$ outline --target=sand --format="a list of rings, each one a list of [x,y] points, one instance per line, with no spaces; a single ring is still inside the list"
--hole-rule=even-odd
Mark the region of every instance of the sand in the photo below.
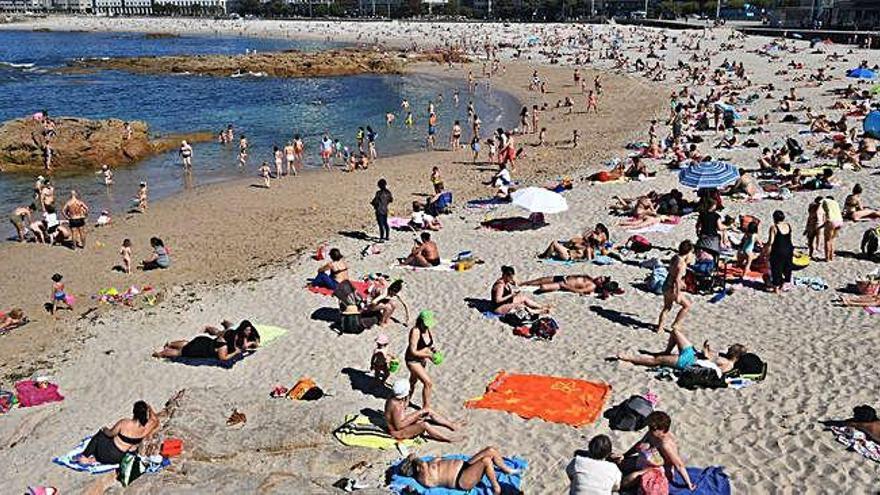
[[[532,461],[525,477],[529,493],[562,493],[567,487],[563,466],[595,433],[610,433],[617,451],[626,450],[639,434],[611,432],[603,419],[580,429],[490,411],[463,409],[463,402],[480,394],[497,370],[549,374],[604,381],[614,388],[608,405],[650,390],[660,396],[659,408],[670,413],[684,460],[691,466],[724,465],[736,493],[868,493],[875,487],[880,469],[838,445],[817,421],[848,416],[852,406],[877,400],[871,353],[877,324],[862,309],[833,307],[832,301],[857,275],[877,267],[852,255],[867,224],[846,224],[838,244],[842,252],[834,263],[815,263],[798,275],[823,276],[831,288],[821,293],[799,288],[777,296],[743,286],[716,305],[699,296],[684,328],[695,344],[707,339],[718,349],[740,341],[770,363],[768,380],[741,390],[686,391],[634,366],[603,361],[620,350],[661,349],[665,340],[644,328],[655,320],[661,300],[636,288],[648,271],[628,265],[559,267],[538,263],[534,255],[553,239],[568,237],[601,220],[611,227],[613,240],[624,240],[629,235],[607,211],[608,198],[676,187],[676,175],[651,162],[660,175],[651,181],[592,186],[580,181],[567,197],[571,210],[548,218],[550,225],[536,231],[501,233],[476,228],[484,218],[521,215],[512,205],[490,212],[457,208],[435,237],[444,256],[471,249],[487,263],[464,273],[408,272],[388,268],[410,245],[410,235],[395,233],[383,253],[362,259],[357,255],[368,243],[333,233],[370,225],[366,204],[376,178],[387,175],[398,199],[427,190],[430,165],[438,164],[459,198],[486,192],[472,183],[492,173],[450,162],[450,153],[439,152],[382,160],[376,169],[355,175],[311,174],[266,191],[247,187],[254,179],[203,188],[159,203],[146,215],[130,219],[98,235],[107,247],[72,253],[56,248],[4,246],[0,266],[15,279],[0,286],[0,301],[20,301],[39,320],[2,338],[6,377],[46,367],[67,397],[64,403],[10,413],[0,424],[0,459],[16,489],[35,483],[53,484],[66,492],[82,488],[93,480],[52,465],[48,459],[100,427],[128,414],[132,401],[143,398],[158,407],[177,390],[187,389],[167,432],[185,438],[186,455],[162,474],[142,478],[129,490],[135,493],[251,492],[272,493],[333,493],[332,483],[343,476],[356,476],[372,486],[363,493],[381,493],[384,469],[398,454],[342,447],[328,433],[349,413],[382,409],[383,400],[363,384],[376,330],[357,336],[336,336],[325,319],[333,301],[300,289],[318,265],[307,257],[320,239],[346,252],[354,275],[385,271],[406,280],[404,296],[412,309],[431,308],[438,314],[437,342],[448,359],[428,370],[435,383],[435,407],[467,423],[468,441],[452,446],[429,442],[419,453],[472,452],[488,444]],[[624,142],[647,138],[647,120],[664,116],[669,89],[606,72],[601,117],[555,115],[550,140],[566,140],[573,125],[582,129],[585,144],[577,154],[565,149],[529,150],[515,177],[532,184],[561,173],[587,174],[599,169],[602,158],[625,155]],[[515,264],[522,279],[560,273],[609,274],[622,283],[627,293],[607,300],[569,295],[539,296],[554,305],[561,332],[552,342],[526,341],[467,307],[466,298],[485,298],[501,264]],[[120,310],[81,320],[64,314],[56,325],[34,309],[48,291],[48,275],[57,270],[68,274],[68,286],[80,296],[122,278],[104,270],[115,262],[115,246],[121,236],[132,237],[138,247],[157,232],[176,248],[174,269],[130,279],[163,288],[168,296],[157,306],[132,311]],[[148,356],[166,340],[190,337],[221,318],[242,319],[287,327],[288,335],[229,370],[167,364]],[[728,203],[724,214],[748,213],[767,220],[774,209],[784,209],[798,234],[814,194],[802,193],[784,202]],[[794,57],[812,67],[826,64],[820,55],[786,55],[776,64],[741,50],[734,55],[745,63],[755,85],[772,82],[785,91],[793,83],[773,73]],[[315,403],[276,401],[267,397],[275,384],[290,385],[305,374],[335,394]],[[524,52],[549,80],[553,99],[570,92],[571,69],[547,67],[537,48]],[[498,84],[529,104],[538,96],[525,89],[532,65],[511,63]],[[880,191],[871,171],[835,173],[842,186],[832,192],[840,202],[853,183],[862,182],[866,203],[876,202]],[[711,135],[700,149],[752,169],[760,149],[713,150]],[[693,235],[692,217],[667,234],[647,234],[654,243],[668,248]],[[627,54],[645,56],[644,34],[657,37],[662,31],[602,27],[626,33]],[[847,84],[840,78],[822,87],[797,89],[815,109],[831,106],[823,90]],[[51,18],[38,26],[105,29],[106,21]],[[496,34],[521,43],[527,34],[569,28],[517,25]],[[151,31],[180,29],[180,21],[123,21],[118,29],[139,27]],[[773,123],[770,134],[755,137],[763,147],[800,128]],[[406,329],[399,325],[386,329],[398,356],[405,350]],[[234,407],[248,415],[243,429],[227,429],[224,421]],[[285,34],[297,24],[276,23],[252,34]],[[847,63],[830,64],[835,76],[867,56],[856,52]],[[776,100],[758,100],[749,109],[760,116],[776,105]],[[729,33],[717,30],[701,43],[715,48]],[[351,475],[349,468],[362,460],[372,465]],[[346,200],[329,207],[326,190]],[[670,43],[667,65],[682,56]],[[745,48],[760,47],[767,39],[749,38]],[[716,65],[734,53],[715,53],[711,60]],[[446,29],[404,24],[410,30]],[[610,61],[598,61],[595,68],[609,69]]]

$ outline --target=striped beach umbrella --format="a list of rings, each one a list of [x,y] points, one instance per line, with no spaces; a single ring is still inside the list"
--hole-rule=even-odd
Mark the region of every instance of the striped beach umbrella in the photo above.
[[[679,176],[679,181],[684,186],[696,189],[716,189],[724,187],[733,183],[739,178],[739,173],[736,167],[729,163],[718,161],[712,161],[708,162],[700,162],[690,166],[680,171]]]

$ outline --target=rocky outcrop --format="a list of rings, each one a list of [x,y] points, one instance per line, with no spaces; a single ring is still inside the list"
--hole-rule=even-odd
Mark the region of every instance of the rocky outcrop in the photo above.
[[[145,74],[193,74],[217,76],[230,76],[244,74],[284,77],[315,77],[366,74],[391,74],[401,72],[407,63],[423,61],[444,61],[451,58],[455,61],[461,58],[456,54],[435,52],[411,54],[397,51],[385,51],[345,49],[317,52],[290,51],[236,55],[165,56],[157,57],[137,57],[79,60],[71,62],[67,70],[78,72],[84,69],[103,69],[120,70]]]
[[[115,119],[96,120],[68,117],[52,118],[55,123],[55,134],[50,140],[53,169],[72,169],[95,170],[106,164],[115,167],[134,163],[149,156],[177,148],[182,138],[194,142],[213,140],[213,133],[197,133],[150,139],[148,125],[140,121],[131,121],[131,137],[125,140],[124,121]],[[44,169],[44,158],[47,141],[42,122],[31,118],[10,120],[0,125],[0,170],[8,172],[21,172],[38,171]]]

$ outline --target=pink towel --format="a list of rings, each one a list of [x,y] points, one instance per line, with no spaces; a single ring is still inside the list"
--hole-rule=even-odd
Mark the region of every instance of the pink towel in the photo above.
[[[36,382],[29,380],[19,382],[15,385],[16,393],[19,401],[20,407],[30,407],[64,400],[64,397],[59,393],[57,384],[49,384],[44,388],[37,387]]]
[[[669,495],[669,483],[662,468],[655,468],[649,470],[640,476],[639,495]]]

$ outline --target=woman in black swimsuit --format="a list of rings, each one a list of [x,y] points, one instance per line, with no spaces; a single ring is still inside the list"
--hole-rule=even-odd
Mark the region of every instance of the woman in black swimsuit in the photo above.
[[[785,214],[778,210],[773,213],[774,224],[770,227],[768,240],[765,246],[769,254],[770,276],[770,281],[769,288],[771,292],[777,292],[783,288],[784,284],[791,282],[791,278],[793,263],[793,256],[794,250],[791,237],[791,226],[785,220]]]
[[[320,267],[316,276],[311,283],[317,287],[325,287],[334,290],[341,283],[349,279],[348,267],[339,249],[334,248],[329,251],[329,257],[331,261]]]
[[[436,320],[432,311],[424,310],[419,313],[415,325],[410,331],[407,349],[405,355],[405,361],[410,373],[410,399],[414,391],[415,384],[420,381],[423,385],[422,400],[422,408],[428,408],[433,386],[432,381],[426,370],[427,363],[436,351],[431,329],[436,325]]]
[[[182,340],[167,342],[161,350],[153,353],[153,357],[160,358],[178,358],[217,359],[224,362],[238,357],[246,351],[257,346],[260,338],[255,332],[251,334],[228,329],[215,336],[207,335],[200,335],[188,341]]]
[[[100,430],[92,437],[82,454],[77,458],[77,462],[84,465],[97,464],[119,464],[126,453],[137,451],[139,445],[146,439],[153,435],[160,425],[157,416],[151,407],[145,401],[139,401],[134,404],[132,418],[119,420],[114,426],[109,428],[105,427]]]

